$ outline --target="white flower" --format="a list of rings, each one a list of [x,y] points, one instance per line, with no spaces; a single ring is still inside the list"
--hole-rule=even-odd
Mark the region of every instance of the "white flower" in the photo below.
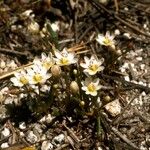
[[[89,60],[89,58],[85,56],[84,59],[85,63],[81,63],[80,66],[84,68],[84,72],[89,74],[90,75],[94,75],[98,72],[103,70],[104,68],[104,67],[100,65],[103,63],[104,59],[102,59],[98,60],[93,54]]]
[[[55,57],[56,63],[57,64],[61,66],[73,64],[77,62],[77,58],[75,58],[75,53],[71,52],[70,54],[67,50],[68,49],[63,49],[63,51],[59,52],[61,51],[56,50],[55,53],[56,59]]]
[[[93,80],[90,78],[86,78],[84,82],[82,82],[82,86],[83,84],[82,89],[82,90],[86,92],[87,96],[88,95],[96,96],[97,95],[97,91],[101,88],[101,85],[99,85],[99,79],[97,78],[94,80]]]
[[[27,74],[23,69],[22,71],[14,73],[14,76],[16,77],[13,77],[10,79],[12,83],[13,81],[14,86],[22,87],[23,86],[28,84],[29,82],[29,78]]]
[[[115,43],[114,38],[115,36],[114,35],[110,35],[110,33],[111,32],[107,31],[105,36],[101,34],[98,34],[98,38],[97,36],[96,40],[99,44],[107,46],[112,46],[110,47],[115,48]]]
[[[47,70],[49,70],[55,63],[55,61],[53,57],[52,58],[52,53],[49,53],[48,57],[45,53],[42,53],[41,55],[41,59],[37,58],[34,59],[33,63],[39,65],[40,65]]]
[[[39,65],[34,65],[33,67],[27,70],[29,77],[30,80],[29,81],[30,84],[42,84],[46,82],[46,80],[50,78],[51,76],[51,74],[47,73],[47,72],[44,68]]]

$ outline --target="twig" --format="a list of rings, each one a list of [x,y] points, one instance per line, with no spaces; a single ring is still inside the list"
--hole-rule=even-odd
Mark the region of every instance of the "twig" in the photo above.
[[[70,38],[72,39],[68,39],[62,40],[58,42],[59,44],[72,42],[75,41],[74,38]]]
[[[112,127],[111,129],[116,135],[120,137],[120,139],[121,139],[134,149],[137,150],[139,150],[139,148],[127,138],[123,135],[122,134],[122,133],[118,131],[115,127]]]
[[[19,52],[14,50],[10,50],[5,48],[0,48],[0,52],[8,53],[13,54],[24,56],[25,56],[29,55],[25,52]]]
[[[78,0],[77,0],[75,5],[75,9],[74,20],[75,34],[75,41],[77,44],[77,23],[78,11],[78,7],[77,9],[78,4]]]
[[[133,89],[137,89],[144,90],[146,92],[150,92],[150,88],[148,86],[144,86],[139,84],[131,83],[133,82],[125,81],[125,80],[120,78],[107,75],[102,74],[102,77],[109,79],[118,81],[122,82],[122,83],[127,85],[131,87],[133,87]]]
[[[115,5],[116,9],[116,13],[118,13],[119,9],[118,5],[118,1],[116,0],[114,0]]]
[[[63,126],[66,128],[70,135],[74,140],[75,142],[79,143],[80,141],[76,135],[75,135],[73,131],[66,126],[65,122],[63,122]]]
[[[88,0],[99,12],[101,9],[105,11],[105,13],[106,11],[108,15],[112,16],[123,24],[129,27],[135,31],[139,32],[139,33],[144,35],[148,37],[150,37],[150,34],[148,34],[144,32],[138,28],[132,25],[125,20],[122,19],[112,11],[111,12],[106,8],[95,0]]]
[[[17,72],[23,69],[25,69],[32,66],[33,64],[34,63],[30,63],[26,65],[24,65],[14,70],[4,74],[0,75],[0,80],[1,80],[5,78],[12,76],[15,72]]]

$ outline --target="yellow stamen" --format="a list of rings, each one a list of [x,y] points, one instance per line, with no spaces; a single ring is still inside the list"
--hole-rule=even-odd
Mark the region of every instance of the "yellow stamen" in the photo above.
[[[94,84],[91,83],[87,86],[88,90],[88,91],[93,92],[97,89],[95,88]]]
[[[94,64],[90,65],[89,69],[95,72],[96,71],[98,70],[98,65],[97,64]]]
[[[67,63],[69,62],[67,58],[64,57],[60,60],[61,64],[65,65],[69,64]]]
[[[25,85],[25,84],[29,84],[28,83],[27,77],[26,79],[23,75],[21,78],[20,76],[20,82]]]
[[[111,40],[109,38],[105,38],[103,42],[105,43],[103,44],[110,45],[111,45]]]
[[[51,66],[52,68],[53,63],[52,65],[52,62],[47,62],[49,61],[45,62],[44,61],[43,66],[44,68],[49,69]]]
[[[40,74],[36,74],[33,76],[33,80],[37,83],[40,83],[42,79],[42,76]]]

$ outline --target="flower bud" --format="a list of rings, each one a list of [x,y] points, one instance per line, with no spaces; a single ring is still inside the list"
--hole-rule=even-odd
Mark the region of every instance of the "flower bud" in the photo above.
[[[85,102],[84,101],[80,101],[80,105],[82,108],[85,104]]]
[[[70,85],[70,88],[71,92],[75,94],[79,92],[79,87],[76,81],[72,81]]]
[[[60,86],[58,84],[54,84],[53,87],[54,88],[56,89]]]
[[[52,76],[56,77],[60,76],[61,72],[61,67],[57,65],[53,65],[51,68],[51,70]]]
[[[110,96],[108,96],[108,95],[104,97],[105,102],[110,102],[111,99]]]
[[[73,72],[74,75],[78,75],[76,74],[78,73],[76,69],[74,69]]]

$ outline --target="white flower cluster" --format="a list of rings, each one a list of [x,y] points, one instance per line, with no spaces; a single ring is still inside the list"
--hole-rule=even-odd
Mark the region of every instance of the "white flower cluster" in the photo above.
[[[15,73],[14,72],[14,77],[13,77],[10,79],[12,82],[14,86],[20,87],[29,86],[37,92],[35,93],[39,93],[39,84],[41,89],[41,91],[46,91],[48,90],[48,86],[46,84],[48,79],[49,80],[53,74],[57,76],[56,73],[60,74],[60,68],[57,67],[59,67],[73,64],[77,63],[78,60],[74,52],[68,52],[66,48],[65,48],[61,51],[55,50],[54,55],[53,57],[52,53],[50,53],[47,55],[44,53],[41,54],[41,58],[36,58],[33,60],[33,64],[32,66],[28,68]],[[97,77],[96,79],[92,78],[96,74],[104,69],[104,65],[103,67],[102,64],[104,61],[104,59],[98,59],[96,56],[92,55],[91,58],[89,58],[85,56],[84,58],[84,62],[80,63],[80,65],[83,69],[83,71],[88,77],[82,83],[82,90],[86,92],[85,93],[90,95],[95,96],[97,95],[97,91],[102,87],[99,84],[99,80]]]
[[[14,72],[14,77],[13,77],[10,79],[12,82],[14,86],[21,87],[29,85],[33,88],[36,89],[38,88],[34,85],[45,85],[43,84],[47,82],[46,81],[53,75],[50,72],[50,68],[56,64],[56,65],[63,66],[72,64],[77,62],[77,58],[75,58],[75,53],[70,52],[70,53],[66,50],[68,49],[63,49],[63,51],[60,51],[56,50],[55,53],[55,57],[53,57],[52,53],[49,53],[49,55],[47,55],[44,53],[41,54],[41,59],[37,58],[36,57],[33,61],[33,65],[32,66],[28,68],[15,73]]]
[[[86,93],[87,94],[94,96],[98,95],[97,94],[97,91],[102,87],[99,84],[99,80],[98,78],[94,79],[93,79],[90,77],[96,75],[96,74],[104,69],[104,66],[101,66],[104,61],[104,59],[100,59],[100,61],[96,56],[92,55],[90,59],[89,58],[85,56],[84,59],[85,63],[81,63],[80,66],[85,69],[83,71],[88,77],[89,75],[89,77],[85,79],[86,80],[82,82],[82,91],[83,89]]]
[[[103,58],[99,60],[99,58],[98,60],[93,54],[89,60],[89,58],[85,56],[84,59],[85,63],[81,63],[80,66],[85,69],[83,71],[88,77],[89,75],[89,77],[85,79],[86,80],[82,82],[82,90],[84,90],[86,94],[92,95],[93,96],[97,96],[97,91],[103,87],[99,84],[99,80],[98,78],[94,79],[93,79],[90,77],[96,75],[96,74],[104,69],[104,66],[101,66],[104,61],[104,59]],[[110,32],[106,32],[106,35],[105,36],[101,34],[98,34],[98,38],[97,36],[96,41],[100,44],[105,46],[109,46],[113,48],[114,50],[115,48],[115,44],[114,37],[115,37],[114,35],[110,35]]]

